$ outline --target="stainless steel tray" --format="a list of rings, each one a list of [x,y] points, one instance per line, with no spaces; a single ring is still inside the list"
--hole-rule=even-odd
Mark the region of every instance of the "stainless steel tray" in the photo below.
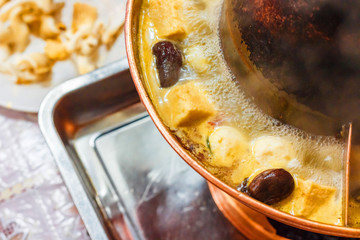
[[[217,208],[211,197],[205,180],[188,166],[165,141],[157,130],[140,102],[128,70],[127,61],[124,59],[91,73],[66,82],[49,93],[41,106],[39,117],[40,126],[54,156],[64,180],[92,239],[190,239],[243,239],[245,238],[230,225]]]

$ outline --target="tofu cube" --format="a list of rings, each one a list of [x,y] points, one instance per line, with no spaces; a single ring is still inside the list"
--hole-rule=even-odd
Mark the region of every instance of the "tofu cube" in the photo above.
[[[312,219],[312,216],[317,216],[320,214],[317,212],[324,212],[324,214],[328,214],[328,210],[322,211],[318,211],[333,205],[334,200],[336,191],[336,188],[322,185],[320,185],[310,180],[305,181],[298,178],[297,180],[297,184],[292,195],[281,203],[279,203],[280,209],[293,213],[294,215]]]
[[[216,113],[215,112],[213,105],[207,98],[206,93],[192,82],[188,82],[190,83],[181,84],[174,87],[167,93],[166,97],[168,104],[169,120],[169,124],[173,127],[186,127],[198,124],[204,121]]]
[[[294,202],[294,210],[296,215],[305,216],[310,216],[314,211],[322,205],[326,203],[331,197],[335,195],[336,189],[332,187],[325,186],[317,184],[312,181],[306,181],[298,180],[299,195]]]
[[[154,24],[157,30],[158,36],[161,38],[167,38],[177,40],[181,40],[185,38],[187,34],[186,23],[184,20],[183,11],[183,0],[149,0],[149,13],[150,17]]]

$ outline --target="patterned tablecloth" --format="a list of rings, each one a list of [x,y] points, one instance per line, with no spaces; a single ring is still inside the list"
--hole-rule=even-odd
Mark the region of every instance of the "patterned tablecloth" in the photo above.
[[[37,124],[37,116],[12,111],[0,107],[0,240],[17,240],[26,239],[30,240],[83,239],[89,239],[86,230],[67,190],[63,182],[54,160]]]

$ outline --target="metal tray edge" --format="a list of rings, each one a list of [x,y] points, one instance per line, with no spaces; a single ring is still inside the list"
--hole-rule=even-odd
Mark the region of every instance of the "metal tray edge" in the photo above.
[[[109,239],[103,225],[99,219],[98,215],[92,205],[91,201],[88,197],[85,189],[78,175],[61,139],[56,130],[53,119],[56,107],[61,98],[66,95],[81,88],[102,80],[105,78],[128,69],[128,63],[126,59],[122,59],[92,72],[67,81],[50,91],[43,101],[39,111],[39,123],[41,131],[54,157],[60,172],[73,200],[83,221],[91,239],[101,240],[105,240]]]

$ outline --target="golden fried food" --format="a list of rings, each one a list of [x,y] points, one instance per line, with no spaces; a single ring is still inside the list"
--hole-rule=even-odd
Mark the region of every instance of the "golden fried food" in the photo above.
[[[105,44],[109,50],[116,39],[123,24],[123,19],[110,22],[106,28],[102,22],[98,20],[98,13],[96,8],[90,5],[83,3],[74,3],[73,18],[70,30],[59,20],[59,15],[66,2],[55,2],[51,0],[2,1],[0,1],[0,35],[1,51],[10,54],[2,54],[2,62],[0,68],[0,72],[17,76],[18,80],[17,83],[33,83],[42,81],[49,78],[48,76],[55,61],[62,61],[72,58],[80,74],[83,74],[95,70],[98,66],[99,47]],[[44,49],[44,53],[22,54],[27,48],[30,42],[31,35],[40,38],[46,42]],[[18,61],[10,60],[11,55],[21,53]]]
[[[14,65],[14,70],[17,77],[18,78],[17,83],[21,84],[28,83],[43,81],[48,77],[51,72],[53,63],[45,54],[39,53],[34,53],[30,54],[24,55],[17,60]]]

